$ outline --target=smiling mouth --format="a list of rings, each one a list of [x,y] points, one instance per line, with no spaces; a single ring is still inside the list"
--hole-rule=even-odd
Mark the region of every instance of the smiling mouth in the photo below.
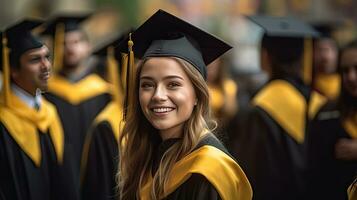
[[[50,76],[50,73],[48,72],[41,74],[40,78],[43,80],[48,80]]]
[[[151,111],[153,111],[155,113],[166,113],[171,111],[175,109],[174,108],[166,107],[163,107],[159,108],[152,108]]]

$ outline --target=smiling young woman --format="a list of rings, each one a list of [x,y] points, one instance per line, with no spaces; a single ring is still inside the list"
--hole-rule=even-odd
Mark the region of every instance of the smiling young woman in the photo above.
[[[136,55],[140,60],[135,78],[133,90],[128,92],[132,96],[132,101],[127,102],[129,110],[126,115],[126,122],[119,141],[120,149],[119,184],[120,199],[252,199],[252,191],[248,180],[242,170],[220,142],[210,131],[213,127],[209,115],[209,94],[206,82],[206,65],[230,49],[231,47],[218,39],[160,9],[131,35],[131,39],[135,43],[133,47]],[[118,46],[127,50],[126,41]],[[159,28],[153,30],[154,26]]]

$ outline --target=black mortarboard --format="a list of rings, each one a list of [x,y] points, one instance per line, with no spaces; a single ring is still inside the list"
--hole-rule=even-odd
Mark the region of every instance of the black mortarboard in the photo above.
[[[122,52],[118,49],[118,45],[125,39],[126,39],[127,35],[135,29],[130,29],[130,31],[126,31],[122,33],[117,33],[113,35],[112,35],[107,39],[99,44],[95,49],[92,54],[101,57],[106,57],[108,54],[108,49],[109,47],[113,47],[115,51],[114,52],[115,60],[116,58],[119,62],[121,59],[121,54]]]
[[[312,68],[312,38],[318,37],[319,33],[311,26],[304,22],[292,17],[284,17],[262,16],[251,16],[247,18],[264,29],[264,34],[262,42],[262,46],[266,47],[271,54],[277,59],[282,63],[286,64],[297,61],[303,56],[303,61],[302,65],[303,73],[303,79],[306,84],[311,84]]]
[[[18,22],[5,29],[1,34],[1,38],[3,38],[4,34],[7,39],[7,48],[9,48],[10,67],[11,66],[12,66],[16,63],[17,63],[21,55],[25,52],[31,49],[39,48],[43,46],[43,43],[36,37],[32,35],[31,31],[43,23],[43,21],[36,19],[25,19],[23,20]],[[1,55],[1,61],[2,63],[2,56],[4,55]],[[1,43],[1,48],[3,44]]]
[[[44,24],[44,28],[41,34],[44,35],[50,35],[53,39],[53,52],[54,50],[53,67],[54,71],[60,71],[63,66],[64,43],[65,37],[65,33],[72,31],[80,30],[80,24],[92,14],[86,13],[61,13],[53,17]]]
[[[80,24],[90,16],[92,15],[88,13],[63,13],[55,16],[48,20],[49,21],[45,24],[45,28],[41,34],[44,35],[49,35],[54,36],[56,32],[57,26],[59,24],[63,24],[64,26],[64,32],[68,32],[78,30],[80,30]]]
[[[321,38],[334,38],[334,32],[343,25],[343,21],[339,19],[334,19],[336,20],[323,21],[319,21],[311,22],[311,24],[320,34]]]
[[[133,50],[136,58],[143,59],[150,57],[171,56],[178,57],[187,61],[193,65],[202,75],[206,80],[206,66],[230,49],[233,48],[231,46],[212,35],[177,17],[162,10],[159,10],[147,20],[131,34],[131,38],[134,43]],[[127,40],[120,44],[120,48],[123,52],[127,52]]]
[[[316,25],[317,24],[313,25],[316,30],[320,33],[321,37],[326,38],[326,37],[330,38],[332,34],[333,30],[333,27],[331,25],[327,24],[320,24]]]
[[[297,38],[314,37],[318,37],[319,35],[320,34],[309,25],[295,18],[291,17],[284,17],[262,16],[249,16],[248,18],[255,23],[263,28],[264,30],[265,35],[271,37],[278,37]]]

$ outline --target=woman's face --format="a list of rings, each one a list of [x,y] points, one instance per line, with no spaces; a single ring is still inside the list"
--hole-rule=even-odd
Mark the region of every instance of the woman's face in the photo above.
[[[139,91],[139,99],[142,111],[150,123],[157,129],[158,129],[163,140],[170,138],[180,137],[183,131],[183,125],[190,117],[197,100],[194,88],[192,83],[180,64],[174,59],[166,57],[155,57],[147,60],[143,66],[140,74]]]
[[[354,49],[348,49],[343,52],[341,56],[341,61],[340,65],[341,65],[342,74],[343,86],[348,93],[352,96],[356,98],[357,98],[357,49],[353,48]]]

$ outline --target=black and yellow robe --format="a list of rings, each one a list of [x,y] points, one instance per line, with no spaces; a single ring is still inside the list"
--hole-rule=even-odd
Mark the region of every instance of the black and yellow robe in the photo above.
[[[192,152],[174,164],[173,168],[171,172],[166,190],[164,193],[163,199],[177,200],[179,199],[186,200],[211,200],[215,199],[232,200],[247,200],[251,199],[253,194],[250,184],[243,171],[240,167],[230,155],[223,145],[213,135],[209,134],[203,138]],[[153,168],[153,172],[157,170],[161,158],[168,149],[180,139],[168,139],[161,143],[154,154]],[[143,188],[140,188],[141,199],[144,200],[150,199],[150,192],[152,185],[152,176],[150,176]]]
[[[70,167],[77,176],[77,181],[78,189],[79,191],[80,177],[80,165],[84,141],[90,126],[97,115],[111,100],[110,87],[104,80],[97,75],[93,74],[89,74],[76,82],[72,83],[60,75],[54,75],[49,81],[49,85],[48,92],[45,94],[45,98],[56,106],[63,126],[65,137],[65,149],[71,152],[73,162],[73,166]]]
[[[64,150],[64,139],[63,130],[55,107],[43,98],[40,110],[37,111],[29,107],[16,96],[11,93],[11,101],[9,105],[5,105],[1,100],[0,105],[0,199],[32,200],[65,199],[74,200],[79,199],[79,194],[75,187],[74,176],[67,167],[71,165],[68,152]]]
[[[269,82],[256,94],[252,101],[252,107],[242,108],[228,129],[228,136],[227,145],[229,150],[241,165],[252,185],[254,193],[254,199],[305,199],[304,195],[306,191],[305,181],[306,165],[306,146],[305,139],[310,120],[326,100],[322,96],[315,93],[310,94],[310,90],[301,80],[289,78],[290,79],[276,79]]]
[[[352,160],[348,161],[344,160],[339,160],[335,158],[335,146],[338,140],[342,138],[357,140],[357,113],[355,116],[345,120],[341,119],[340,113],[335,103],[331,102],[324,106],[323,108],[318,114],[311,125],[311,129],[308,140],[309,182],[308,184],[309,188],[309,195],[310,199],[347,199],[347,188],[357,175],[357,160]]]
[[[116,176],[118,172],[119,160],[119,152],[118,148],[119,134],[121,129],[124,125],[121,120],[122,116],[122,109],[120,105],[113,101],[107,105],[105,109],[97,116],[89,132],[85,141],[81,166],[81,190],[82,198],[87,200],[94,199],[92,200],[103,199],[118,199],[117,191],[116,186],[117,188]]]

